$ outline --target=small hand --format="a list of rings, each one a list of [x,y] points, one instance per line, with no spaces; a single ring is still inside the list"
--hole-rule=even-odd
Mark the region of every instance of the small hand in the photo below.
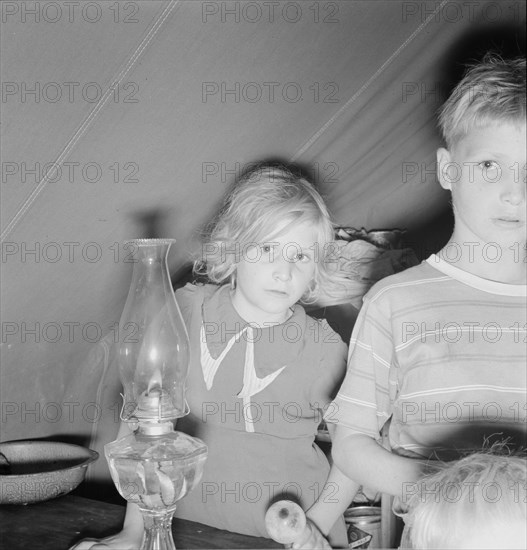
[[[87,538],[82,540],[74,545],[68,550],[91,550],[95,549],[96,550],[96,546],[101,546],[100,541],[100,539]]]
[[[291,548],[295,550],[332,550],[327,540],[313,522],[308,517],[307,519],[306,526],[301,534],[296,541],[292,544]]]
[[[141,545],[141,539],[137,540],[137,537],[129,536],[125,535],[122,531],[118,534],[107,537],[103,539],[87,538],[80,541],[70,548],[69,550],[137,550]]]

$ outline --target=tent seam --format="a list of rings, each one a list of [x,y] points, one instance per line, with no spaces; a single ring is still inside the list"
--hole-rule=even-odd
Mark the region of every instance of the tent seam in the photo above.
[[[404,42],[382,65],[354,95],[349,99],[346,102],[319,130],[291,157],[290,161],[294,162],[319,139],[319,138],[336,120],[370,85],[393,61],[399,54],[429,23],[449,0],[443,0],[436,9]]]
[[[116,85],[120,83],[129,72],[140,56],[152,41],[165,21],[169,16],[179,2],[179,0],[171,0],[169,5],[165,9],[158,18],[148,32],[146,36],[137,47],[126,63],[124,67],[117,76],[117,79],[112,81],[112,84],[84,120],[64,147],[58,157],[30,195],[19,208],[0,236],[0,243],[3,243],[5,239],[32,205],[56,171],[62,164],[95,119],[113,93]]]

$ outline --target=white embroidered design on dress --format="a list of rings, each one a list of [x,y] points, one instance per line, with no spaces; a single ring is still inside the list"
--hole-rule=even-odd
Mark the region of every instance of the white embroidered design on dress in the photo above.
[[[251,402],[250,398],[258,393],[274,381],[277,376],[285,369],[285,365],[276,371],[262,378],[258,378],[255,368],[254,357],[254,333],[253,328],[249,325],[231,338],[220,355],[215,360],[211,355],[206,342],[205,329],[202,323],[200,334],[201,356],[201,362],[203,374],[207,390],[211,389],[213,382],[215,376],[221,363],[236,341],[242,336],[244,332],[247,332],[247,343],[244,368],[243,382],[243,386],[237,396],[243,399],[243,406],[246,431],[250,432],[254,432],[254,422],[250,406]]]

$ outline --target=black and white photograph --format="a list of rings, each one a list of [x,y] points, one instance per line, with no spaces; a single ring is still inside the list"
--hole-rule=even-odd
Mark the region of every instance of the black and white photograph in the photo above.
[[[509,0],[0,0],[0,330],[0,547],[5,550],[346,549],[526,550],[527,546],[527,354],[526,55],[527,1]]]

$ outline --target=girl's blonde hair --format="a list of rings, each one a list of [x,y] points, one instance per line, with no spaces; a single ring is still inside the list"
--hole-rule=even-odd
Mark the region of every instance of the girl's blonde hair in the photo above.
[[[324,285],[325,279],[331,276],[330,272],[334,238],[334,229],[326,206],[321,196],[308,180],[283,165],[273,164],[259,164],[245,174],[237,181],[232,190],[226,197],[218,214],[207,229],[203,240],[201,258],[194,263],[194,272],[198,275],[205,275],[211,283],[224,284],[235,279],[236,267],[248,245],[272,241],[277,235],[289,229],[292,225],[307,222],[312,224],[317,236],[317,246],[315,252],[315,279],[302,299],[305,304],[316,300],[320,286]]]
[[[506,60],[489,52],[481,62],[470,67],[463,78],[458,84],[439,112],[439,124],[448,149],[454,147],[457,142],[469,133],[472,128],[483,127],[498,123],[525,124],[526,110],[526,58],[518,58]]]

